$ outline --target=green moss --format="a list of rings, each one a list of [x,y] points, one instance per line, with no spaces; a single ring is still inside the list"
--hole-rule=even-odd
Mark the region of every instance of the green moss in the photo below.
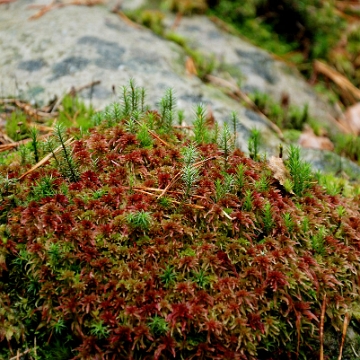
[[[355,235],[359,228],[359,196],[344,197],[348,183],[344,180],[341,190],[336,184],[333,190],[310,173],[309,168],[300,158],[298,149],[292,147],[285,165],[290,172],[291,186],[279,183],[258,153],[259,134],[254,131],[250,148],[253,160],[234,147],[232,128],[224,125],[217,138],[204,136],[209,133],[202,106],[197,106],[195,130],[192,134],[173,126],[168,113],[176,111],[172,91],[167,91],[157,111],[150,112],[138,102],[140,91],[132,80],[120,106],[111,106],[102,122],[70,144],[64,141],[76,131],[57,124],[52,139],[63,148],[57,155],[59,161],[50,161],[20,179],[31,165],[25,160],[23,166],[14,163],[0,166],[0,252],[1,276],[7,280],[0,285],[0,330],[8,336],[0,341],[0,356],[13,357],[15,351],[2,351],[9,348],[24,351],[37,341],[37,357],[65,359],[69,353],[80,358],[99,358],[106,352],[110,357],[141,358],[145,353],[154,358],[163,351],[163,357],[190,358],[203,351],[206,358],[286,358],[310,359],[319,348],[319,317],[323,297],[327,297],[326,328],[340,328],[346,308],[350,310],[360,294],[355,286],[360,265],[359,244]],[[151,126],[153,146],[144,146],[145,133]],[[63,348],[55,358],[50,354],[58,348],[61,337]],[[72,109],[63,106],[70,115]]]
[[[30,135],[30,128],[27,123],[27,119],[26,115],[19,111],[14,111],[13,113],[12,111],[10,118],[7,120],[5,128],[7,135],[11,138],[16,141],[19,141],[29,137]]]

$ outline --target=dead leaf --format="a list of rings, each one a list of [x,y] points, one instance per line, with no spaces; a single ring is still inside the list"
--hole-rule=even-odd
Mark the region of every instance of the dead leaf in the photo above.
[[[0,0],[0,5],[3,4],[7,4],[17,1],[15,0]]]
[[[334,148],[334,146],[330,139],[324,136],[316,136],[313,130],[309,126],[305,128],[305,129],[300,136],[299,141],[299,145],[300,145],[305,148],[310,148],[314,149],[327,150],[332,151]]]
[[[283,187],[286,180],[291,179],[291,176],[289,171],[285,166],[282,158],[273,156],[268,160],[268,165],[271,170],[272,170],[274,178],[279,181],[279,182]]]
[[[340,124],[342,125],[349,130],[352,134],[356,135],[360,135],[360,102],[348,108],[345,112],[344,117],[339,120]]]
[[[187,57],[186,60],[185,66],[186,70],[186,73],[189,75],[194,75],[196,76],[198,74],[197,71],[194,61],[191,57]]]

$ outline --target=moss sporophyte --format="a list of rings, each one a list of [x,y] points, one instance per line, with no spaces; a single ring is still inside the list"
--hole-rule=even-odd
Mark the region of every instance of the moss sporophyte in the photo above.
[[[254,130],[249,141],[250,158],[234,146],[236,113],[229,116],[233,125],[209,126],[204,108],[200,105],[195,108],[193,131],[174,125],[175,103],[174,90],[168,90],[161,101],[159,110],[150,110],[145,103],[145,91],[132,81],[123,88],[121,98],[104,111],[93,115],[91,125],[83,132],[58,123],[52,135],[44,142],[35,132],[29,133],[30,145],[1,154],[0,166],[0,355],[7,359],[23,353],[38,359],[129,359],[210,358],[233,359],[316,359],[322,346],[325,354],[329,349],[320,341],[320,330],[340,332],[346,314],[355,313],[359,297],[360,232],[359,195],[345,197],[320,184],[309,168],[301,159],[297,148],[291,146],[282,165],[287,168],[288,185],[273,176],[266,161],[259,154],[260,135]],[[352,323],[359,326],[355,314]]]

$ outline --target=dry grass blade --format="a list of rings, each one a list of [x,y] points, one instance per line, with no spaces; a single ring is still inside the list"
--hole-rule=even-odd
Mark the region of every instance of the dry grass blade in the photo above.
[[[328,78],[334,82],[343,92],[347,99],[353,103],[355,103],[356,99],[360,99],[360,90],[353,85],[347,78],[326,64],[315,59],[314,64],[314,72],[320,73]]]
[[[324,294],[324,296],[321,309],[320,324],[320,355],[319,359],[322,360],[324,360],[324,351],[323,347],[324,343],[324,324],[326,305],[326,294]]]
[[[18,180],[20,180],[22,179],[30,173],[32,172],[46,163],[53,155],[53,153],[50,153],[41,160],[36,164],[29,170],[20,176]],[[54,150],[54,154],[60,152],[63,147],[61,144],[59,147],[58,147]],[[65,145],[69,145],[73,142],[73,138],[71,136],[65,143]]]
[[[350,320],[351,316],[348,312],[347,314],[346,312],[344,320],[342,336],[341,343],[340,347],[338,360],[341,360],[342,358],[342,354],[344,346],[347,330]]]

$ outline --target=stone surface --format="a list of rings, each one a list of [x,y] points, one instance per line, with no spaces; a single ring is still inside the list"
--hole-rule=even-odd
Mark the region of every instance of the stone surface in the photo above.
[[[127,84],[130,78],[134,78],[137,85],[146,87],[149,102],[153,107],[163,95],[167,88],[174,88],[179,109],[184,107],[188,122],[192,120],[193,107],[201,102],[212,111],[216,119],[221,123],[230,118],[231,111],[237,111],[241,120],[238,146],[245,151],[247,147],[247,138],[251,129],[257,127],[264,135],[264,149],[270,152],[277,147],[278,139],[266,122],[257,115],[226,96],[218,89],[203,83],[196,77],[188,76],[183,63],[178,60],[186,57],[181,47],[154,34],[148,29],[130,25],[106,6],[87,7],[83,6],[67,6],[52,10],[35,20],[29,18],[39,10],[29,8],[29,1],[20,0],[0,8],[0,50],[2,54],[0,60],[1,96],[15,95],[37,103],[45,103],[55,95],[59,97],[74,87],[81,86],[100,79],[101,84],[81,92],[80,96],[91,101],[99,109],[117,99],[113,94],[112,88]],[[40,4],[40,1],[34,0],[31,5]]]
[[[257,91],[269,94],[276,100],[280,100],[284,93],[289,95],[290,103],[301,107],[307,104],[311,115],[324,124],[334,125],[333,118],[340,115],[335,109],[318,96],[312,88],[307,84],[294,67],[291,67],[280,61],[276,60],[274,56],[236,36],[232,35],[220,30],[210,19],[201,16],[183,18],[180,23],[175,32],[187,39],[192,47],[205,53],[214,56],[217,61],[229,68],[236,69],[243,74],[241,81],[243,91],[248,92],[252,92]],[[167,19],[168,29],[174,24],[174,19]]]
[[[155,106],[168,88],[173,88],[177,99],[178,108],[185,110],[186,121],[192,122],[194,105],[202,102],[220,124],[230,119],[231,110],[238,113],[238,147],[247,152],[247,140],[252,129],[257,128],[262,134],[261,146],[268,156],[277,154],[280,140],[264,118],[227,96],[221,89],[201,81],[198,77],[188,75],[185,66],[187,54],[182,47],[155,34],[150,30],[131,23],[117,14],[111,12],[116,0],[111,0],[99,6],[66,6],[52,10],[35,19],[30,18],[40,10],[35,6],[51,4],[49,0],[18,0],[0,7],[0,97],[18,96],[28,101],[42,105],[55,96],[61,97],[73,87],[81,87],[99,79],[101,84],[79,91],[79,96],[99,109],[118,99],[121,86],[128,84],[129,79],[133,78],[138,86],[144,86],[148,92],[147,101],[150,106]],[[294,69],[276,60],[264,51],[222,30],[205,16],[183,18],[175,31],[187,39],[191,47],[216,57],[224,69],[230,69],[235,81],[241,82],[243,91],[259,91],[268,93],[277,99],[286,91],[293,103],[300,105],[309,104],[309,112],[324,124],[329,124],[331,117],[336,115],[335,110],[319,98]],[[144,4],[144,0],[124,0],[123,8],[135,8]],[[174,22],[173,15],[167,15],[165,23],[169,28]]]

